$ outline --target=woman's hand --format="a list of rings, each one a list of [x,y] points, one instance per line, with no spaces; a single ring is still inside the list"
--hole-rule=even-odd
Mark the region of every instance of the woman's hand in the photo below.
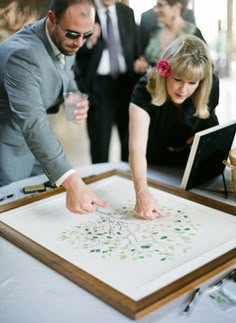
[[[141,190],[137,193],[137,197],[136,204],[134,210],[135,214],[140,217],[149,220],[153,220],[159,215],[164,217],[165,215],[158,207],[155,200],[153,196],[148,189],[149,188],[146,188]]]

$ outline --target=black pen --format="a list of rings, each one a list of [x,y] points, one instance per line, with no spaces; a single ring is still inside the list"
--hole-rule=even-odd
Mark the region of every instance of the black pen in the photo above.
[[[0,202],[4,201],[5,200],[12,198],[14,195],[15,194],[10,194],[6,196],[5,196],[1,198],[0,197]]]
[[[231,271],[224,277],[216,283],[214,284],[213,288],[217,288],[221,286],[225,281],[225,280],[229,279],[235,275],[236,273],[236,268]]]
[[[184,307],[183,313],[184,315],[188,315],[190,312],[190,311],[193,307],[193,306],[195,303],[200,294],[200,288],[196,288],[198,289],[195,289],[189,302],[185,308]]]

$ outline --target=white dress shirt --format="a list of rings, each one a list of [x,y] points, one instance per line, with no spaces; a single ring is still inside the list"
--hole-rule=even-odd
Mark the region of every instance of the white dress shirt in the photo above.
[[[107,17],[106,14],[106,10],[109,9],[110,15],[112,21],[115,40],[116,40],[118,57],[119,67],[121,73],[125,73],[127,70],[125,60],[122,52],[122,48],[120,38],[118,25],[118,21],[117,17],[115,4],[108,7],[105,7],[100,4],[97,2],[97,12],[100,20],[102,32],[105,41],[107,38],[107,32],[106,21]],[[102,75],[109,75],[110,73],[110,64],[109,53],[107,48],[106,47],[103,51],[100,62],[98,66],[97,74]]]

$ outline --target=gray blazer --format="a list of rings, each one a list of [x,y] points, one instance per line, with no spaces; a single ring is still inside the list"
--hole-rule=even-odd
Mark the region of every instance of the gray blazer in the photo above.
[[[52,107],[59,104],[63,101],[62,93],[66,90],[77,88],[74,78],[74,74],[72,68],[74,61],[74,57],[66,57],[66,61],[65,70],[62,69],[48,41],[45,30],[46,17],[32,24],[26,26],[2,43],[0,45],[0,186],[30,176],[35,159],[40,163],[49,179],[54,182],[67,171],[72,168],[66,157],[61,145],[49,125],[47,116],[47,112]]]

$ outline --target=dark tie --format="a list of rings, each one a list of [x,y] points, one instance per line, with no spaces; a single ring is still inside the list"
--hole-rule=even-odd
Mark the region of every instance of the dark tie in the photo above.
[[[113,78],[117,78],[117,77],[119,74],[119,66],[117,53],[116,42],[114,36],[112,22],[108,8],[106,11],[107,19],[107,45],[109,54],[110,62],[110,69],[111,67],[110,73]]]

